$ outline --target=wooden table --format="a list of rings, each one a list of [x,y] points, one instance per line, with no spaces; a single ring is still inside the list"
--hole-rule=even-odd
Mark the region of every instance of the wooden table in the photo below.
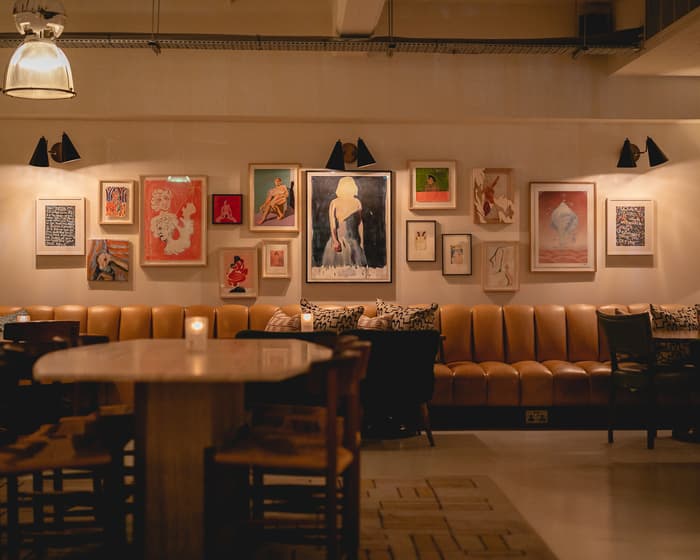
[[[331,350],[305,341],[289,339],[208,340],[206,352],[187,351],[184,339],[142,339],[59,350],[41,357],[34,366],[34,377],[40,381],[135,382],[136,406],[136,458],[140,492],[134,539],[146,559],[199,560],[204,557],[204,448],[225,442],[244,421],[243,386],[245,382],[278,382],[306,372],[312,362],[331,358]]]

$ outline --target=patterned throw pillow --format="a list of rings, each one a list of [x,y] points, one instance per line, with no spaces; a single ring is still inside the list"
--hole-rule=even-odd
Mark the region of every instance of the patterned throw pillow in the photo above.
[[[2,333],[4,329],[4,325],[12,322],[16,322],[19,315],[28,313],[23,308],[17,311],[6,315],[0,316],[0,333]]]
[[[303,298],[299,302],[303,313],[313,313],[313,325],[315,331],[333,331],[340,332],[356,328],[360,317],[364,311],[364,306],[347,307],[326,309]]]
[[[391,323],[394,314],[388,314],[375,317],[370,317],[363,315],[360,317],[357,324],[357,328],[367,330],[372,330],[385,331],[392,330]]]
[[[388,314],[392,314],[391,328],[394,330],[400,331],[405,330],[436,330],[435,320],[438,308],[438,304],[434,303],[427,307],[408,307],[385,302],[378,298],[376,302],[377,314],[380,316]]]
[[[658,305],[650,304],[650,310],[654,328],[673,331],[680,330],[698,330],[698,317],[697,306],[688,306],[670,310]],[[658,365],[667,366],[673,366],[692,363],[692,349],[689,343],[685,342],[665,341],[657,343],[656,347],[657,351],[656,360]]]
[[[266,325],[264,330],[270,332],[296,332],[300,331],[300,314],[297,314],[290,316],[280,309],[277,309]]]

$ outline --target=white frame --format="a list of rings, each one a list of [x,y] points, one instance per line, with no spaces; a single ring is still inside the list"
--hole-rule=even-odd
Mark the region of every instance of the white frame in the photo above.
[[[413,160],[408,162],[411,184],[409,206],[410,210],[434,209],[457,209],[456,160]],[[448,169],[448,191],[449,197],[448,201],[442,202],[428,202],[416,200],[417,192],[417,183],[416,170],[425,168]]]
[[[217,262],[218,260],[217,279],[219,297],[223,299],[254,298],[258,297],[259,285],[258,277],[259,275],[259,257],[258,244],[246,247],[223,247],[218,249]],[[246,251],[252,252],[252,263],[250,259],[247,264],[248,272],[251,277],[251,288],[249,292],[232,292],[227,284],[224,283],[224,278],[229,265],[228,260],[224,258],[227,254]]]
[[[481,255],[482,253],[482,288],[484,292],[515,292],[519,290],[519,243],[516,241],[486,241],[482,243]],[[502,257],[503,261],[507,258],[512,265],[511,278],[511,284],[508,286],[508,269],[503,270],[502,263],[498,263],[498,271],[491,273],[491,258],[498,256],[493,252],[502,249],[507,252]]]
[[[642,200],[624,199],[607,199],[606,204],[606,223],[607,255],[654,255],[655,219],[655,208],[653,200],[646,199]],[[644,221],[644,245],[616,245],[617,237],[617,208],[632,207],[643,207]]]
[[[437,258],[437,220],[406,220],[406,262],[436,262]],[[417,228],[422,226],[426,229],[426,247],[424,251],[418,248],[412,247],[411,240],[415,234]]]
[[[472,168],[472,185],[473,221],[477,225],[498,224],[514,224],[517,212],[516,199],[516,194],[512,178],[513,168]],[[489,204],[490,208],[496,210],[499,214],[486,219],[484,211],[485,202],[483,198],[484,194],[484,183],[486,176],[496,177],[495,184],[494,192],[495,196],[494,204]]]
[[[264,240],[262,247],[262,278],[291,278],[290,242],[283,240]],[[271,250],[284,250],[284,266],[278,267],[270,265]]]
[[[127,180],[123,181],[100,181],[99,190],[100,211],[99,218],[100,225],[129,225],[134,223],[134,199],[136,191],[134,180]],[[127,214],[125,218],[116,218],[110,219],[105,216],[105,207],[107,202],[106,191],[110,187],[125,187],[128,191]]]
[[[36,255],[85,255],[85,199],[81,197],[79,198],[55,198],[41,197],[36,200],[35,235],[35,241]],[[74,245],[48,245],[44,242],[46,230],[46,209],[51,206],[62,206],[74,208],[75,221],[75,229],[74,233],[75,241]]]
[[[250,163],[248,167],[249,182],[248,199],[248,227],[250,231],[275,233],[278,232],[299,232],[301,228],[303,200],[300,178],[300,171],[301,165],[297,163],[285,163],[281,164],[271,163]],[[289,172],[290,178],[290,183],[294,183],[296,187],[294,194],[295,205],[294,208],[294,225],[275,225],[275,219],[268,220],[260,224],[256,224],[256,214],[258,209],[256,206],[256,190],[261,188],[259,184],[256,188],[256,171],[267,171],[284,170]],[[266,193],[272,185],[266,184],[264,188]],[[290,189],[290,184],[286,186]]]

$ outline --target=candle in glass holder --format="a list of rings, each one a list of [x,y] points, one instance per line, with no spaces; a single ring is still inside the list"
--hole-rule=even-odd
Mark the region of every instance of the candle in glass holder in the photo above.
[[[192,317],[185,320],[185,329],[186,349],[192,351],[206,351],[208,332],[208,317]]]
[[[18,322],[30,322],[31,318],[29,314],[25,311],[20,311],[22,312],[19,312],[16,318],[17,323]]]
[[[313,313],[301,313],[301,332],[313,332]]]

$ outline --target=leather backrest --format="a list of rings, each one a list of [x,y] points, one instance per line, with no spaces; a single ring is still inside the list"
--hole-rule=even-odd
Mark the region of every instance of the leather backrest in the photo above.
[[[9,314],[14,313],[23,308],[19,306],[0,306],[0,316]]]
[[[503,313],[501,306],[489,304],[481,304],[472,307],[472,327],[474,346],[474,350],[473,354],[475,362],[494,361],[505,361],[504,342]]]
[[[599,359],[599,343],[598,322],[595,306],[586,304],[573,304],[565,306],[568,350],[568,359],[573,362],[582,361],[595,361]]]
[[[567,349],[566,314],[564,306],[560,305],[546,304],[534,306],[535,316],[535,322],[537,346],[537,361],[556,360],[568,360]]]
[[[54,310],[53,306],[41,305],[32,305],[30,306],[26,306],[25,309],[28,313],[32,320],[54,320]]]
[[[107,336],[111,342],[119,339],[119,331],[121,308],[115,305],[96,305],[88,307],[87,314],[87,334]]]
[[[460,361],[472,361],[471,327],[472,327],[471,311],[470,307],[460,304],[446,304],[441,307],[440,320],[440,330],[444,338],[442,342],[443,346],[444,361],[448,363]]]
[[[238,304],[226,304],[219,307],[216,314],[217,329],[216,330],[217,338],[235,338],[237,333],[248,328],[248,307]]]
[[[121,308],[121,314],[119,340],[129,340],[136,339],[151,338],[152,334],[151,327],[151,310],[150,306],[142,305],[129,305]]]
[[[54,320],[71,321],[79,321],[80,325],[80,333],[87,333],[87,307],[83,305],[68,304],[54,307]]]
[[[535,329],[534,310],[533,306],[527,305],[504,305],[503,311],[505,330],[506,358],[509,363],[513,363],[526,360],[536,360],[535,343]]]
[[[216,308],[209,305],[191,305],[184,308],[184,314],[185,318],[198,316],[199,317],[206,317],[208,320],[208,338],[214,338],[215,334],[216,318]]]
[[[183,338],[184,334],[184,310],[182,306],[170,304],[152,306],[151,312],[152,314],[152,334],[153,338]]]
[[[270,318],[279,307],[280,306],[269,304],[252,304],[249,309],[249,324],[248,328],[252,330],[264,330]]]

